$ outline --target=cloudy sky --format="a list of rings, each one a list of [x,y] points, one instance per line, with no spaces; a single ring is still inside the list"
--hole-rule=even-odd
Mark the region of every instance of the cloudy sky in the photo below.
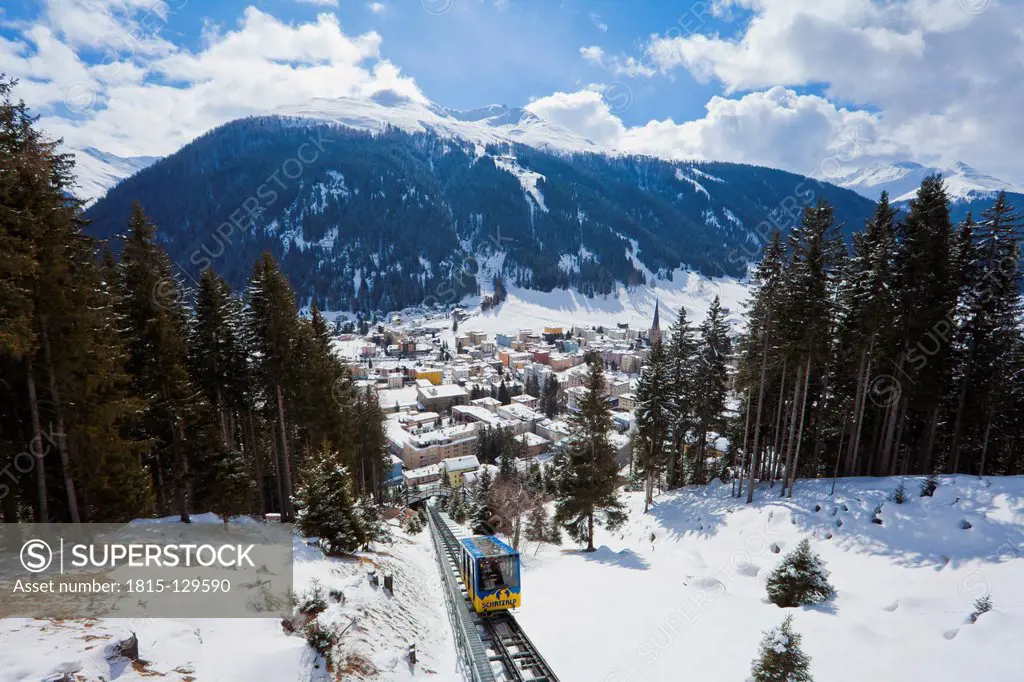
[[[1007,181],[1024,183],[1020,152],[1024,131],[1024,0],[697,0],[693,2],[545,0],[203,0],[6,0],[0,10],[0,70],[21,79],[19,94],[42,116],[45,129],[76,147],[91,146],[120,155],[169,154],[199,134],[231,119],[300,103],[314,97],[365,96],[389,89],[456,109],[495,103],[522,106],[609,147],[665,156],[748,162],[828,177],[880,160],[912,160],[939,166],[961,160]]]

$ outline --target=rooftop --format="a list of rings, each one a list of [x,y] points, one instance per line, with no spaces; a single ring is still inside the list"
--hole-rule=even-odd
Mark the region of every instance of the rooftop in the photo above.
[[[468,552],[475,558],[499,557],[504,556],[518,556],[518,552],[494,536],[473,536],[475,537],[463,538],[461,542]]]

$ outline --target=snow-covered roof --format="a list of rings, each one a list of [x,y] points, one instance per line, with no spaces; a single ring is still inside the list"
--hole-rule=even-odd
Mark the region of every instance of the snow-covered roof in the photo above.
[[[443,468],[449,472],[454,472],[470,470],[477,470],[480,465],[479,461],[475,455],[469,455],[460,457],[448,458],[442,461]]]
[[[532,447],[544,445],[550,443],[548,439],[531,432],[525,432],[516,436],[517,440],[518,440],[528,447]]]

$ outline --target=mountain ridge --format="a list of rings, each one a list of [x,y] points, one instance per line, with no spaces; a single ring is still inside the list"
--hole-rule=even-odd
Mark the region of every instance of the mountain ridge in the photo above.
[[[774,229],[785,230],[798,220],[802,207],[822,197],[829,200],[848,229],[861,226],[875,204],[849,190],[784,171],[722,162],[670,162],[653,158],[551,150],[504,141],[485,144],[424,127],[419,133],[388,126],[368,130],[301,116],[269,116],[238,120],[217,128],[116,186],[88,211],[93,235],[106,239],[122,233],[132,202],[138,199],[160,229],[161,240],[186,277],[196,278],[200,270],[211,265],[237,288],[244,286],[255,258],[265,249],[277,256],[301,298],[331,309],[390,310],[424,302],[451,303],[490,288],[495,274],[512,285],[543,291],[573,288],[588,297],[671,277],[679,270],[692,270],[707,276],[743,277]],[[508,117],[508,109],[492,109],[468,115],[479,120]],[[487,126],[474,122],[480,135],[495,135]]]

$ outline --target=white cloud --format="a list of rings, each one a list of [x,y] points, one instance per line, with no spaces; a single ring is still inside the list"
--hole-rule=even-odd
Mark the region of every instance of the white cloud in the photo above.
[[[881,111],[881,122],[890,137],[917,151],[921,161],[943,163],[964,159],[991,172],[1020,176],[1019,159],[1005,140],[1024,139],[1024,120],[1017,113],[1024,98],[1024,33],[1019,3],[982,0],[829,0],[719,0],[722,6],[752,11],[752,16],[736,37],[702,34],[653,36],[639,61],[651,67],[650,74],[685,69],[701,82],[719,81],[729,94],[780,85],[801,86],[824,84],[828,97]]]
[[[616,146],[625,134],[625,128],[620,120],[612,114],[607,103],[603,99],[601,93],[593,90],[583,90],[571,93],[557,92],[549,96],[534,100],[525,107],[529,111],[541,117],[600,144]]]
[[[304,4],[308,4],[320,6],[331,7],[338,7],[339,5],[338,0],[295,0],[298,2]]]
[[[580,53],[584,60],[603,67],[604,61],[604,52],[602,48],[598,46],[586,46],[580,48]]]
[[[646,125],[627,127],[613,111],[621,93],[591,88],[571,93],[557,93],[531,102],[526,109],[576,133],[621,152],[649,154],[668,158],[722,160],[778,167],[806,174],[833,177],[880,158],[905,157],[909,150],[883,136],[880,118],[875,114],[838,108],[822,97],[798,94],[781,86],[735,98],[714,97],[708,102],[705,117],[679,124],[670,119],[649,121]]]
[[[601,17],[595,12],[590,12],[590,18],[596,28],[602,32],[606,32],[608,29],[608,25],[602,22]]]
[[[385,11],[386,7],[383,3],[379,2],[373,2],[368,4],[368,8],[374,13],[380,14]]]
[[[43,10],[48,26],[70,46],[77,48],[84,47],[110,52],[144,55],[164,54],[173,50],[173,44],[159,36],[169,15],[179,8],[182,0],[174,0],[170,3],[159,0],[45,0]]]
[[[365,97],[386,89],[417,100],[425,99],[413,80],[380,56],[381,37],[373,31],[353,36],[345,35],[335,14],[322,13],[312,23],[288,24],[252,7],[246,9],[237,27],[226,31],[207,25],[202,48],[193,52],[179,47],[169,54],[144,58],[137,55],[101,66],[89,66],[47,26],[37,25],[24,32],[19,41],[0,40],[0,59],[12,76],[25,76],[18,93],[43,114],[42,124],[51,135],[63,137],[74,147],[93,146],[119,155],[169,154],[208,129],[242,116],[272,112],[279,108],[304,103],[316,97]],[[67,118],[63,103],[71,105],[80,116]]]

